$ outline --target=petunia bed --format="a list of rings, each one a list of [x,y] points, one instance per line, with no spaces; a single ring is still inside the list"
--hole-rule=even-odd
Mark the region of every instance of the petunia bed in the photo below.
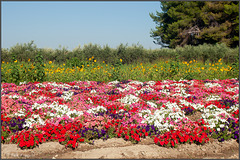
[[[185,143],[194,143],[201,144],[208,143],[210,138],[217,138],[220,142],[232,138],[238,141],[239,137],[239,80],[235,79],[216,80],[185,80],[175,81],[171,80],[142,82],[130,80],[108,82],[82,81],[76,81],[68,83],[45,82],[41,83],[37,82],[22,83],[18,86],[11,83],[2,83],[1,96],[2,103],[1,108],[1,119],[2,143],[15,143],[22,148],[33,148],[47,141],[57,141],[67,147],[75,148],[83,142],[94,143],[94,139],[106,139],[116,137],[137,143],[147,136],[151,137],[157,145],[165,147],[173,147]],[[199,117],[191,118],[195,115]]]

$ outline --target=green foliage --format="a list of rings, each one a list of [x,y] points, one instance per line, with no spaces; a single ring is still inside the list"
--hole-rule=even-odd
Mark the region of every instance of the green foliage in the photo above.
[[[122,65],[122,59],[120,59],[120,61],[115,63],[113,66],[114,66],[114,70],[113,70],[111,79],[114,80],[121,80],[120,74],[120,70]]]
[[[35,56],[37,52],[37,47],[34,43],[34,41],[30,41],[32,42],[22,44],[18,44],[18,42],[15,46],[11,47],[9,52],[12,53],[14,53],[16,57],[19,61],[23,61],[27,62],[29,58],[30,59],[33,59]]]
[[[35,62],[35,69],[36,67],[35,72],[36,70],[35,74],[36,72],[35,76],[36,74],[35,78],[35,81],[41,82],[45,81],[45,73],[44,68],[43,55],[42,57],[41,52],[40,52],[36,55]]]
[[[156,11],[156,15],[150,12],[150,16],[157,25],[155,29],[151,31],[151,36],[162,46],[166,46],[163,44],[169,44],[169,48],[175,48],[176,46],[193,45],[197,45],[206,43],[213,44],[220,43],[224,43],[228,46],[235,47],[239,45],[239,12],[238,10],[239,2],[233,1],[184,1],[165,1],[161,2],[162,13]]]
[[[11,54],[17,54],[21,55],[21,59],[16,56],[17,61],[31,62],[35,59],[35,55],[40,52],[43,57],[43,62],[47,63],[51,61],[58,64],[62,64],[64,63],[69,67],[77,67],[81,68],[82,65],[86,66],[88,64],[84,63],[91,57],[93,57],[99,62],[105,62],[106,64],[113,65],[119,61],[119,58],[123,60],[123,64],[148,63],[146,62],[155,63],[161,60],[166,60],[171,59],[176,60],[175,56],[179,56],[177,59],[184,61],[189,61],[194,59],[199,61],[208,62],[215,62],[219,59],[222,58],[225,63],[230,64],[238,62],[239,52],[239,47],[233,48],[228,47],[225,43],[212,45],[205,43],[202,45],[195,46],[193,45],[186,45],[183,47],[177,47],[174,49],[160,48],[162,49],[145,49],[140,45],[134,45],[130,46],[121,44],[115,49],[111,48],[107,45],[102,48],[100,46],[96,45],[89,44],[84,46],[84,48],[77,47],[72,51],[70,51],[65,48],[55,49],[56,50],[50,49],[34,48],[26,50],[26,53],[22,54],[23,50],[20,46],[27,46],[27,44],[14,46],[10,50],[6,49],[2,49],[2,61],[7,62],[11,62]],[[36,46],[30,43],[28,46]],[[26,72],[28,72],[28,68],[26,68]],[[5,76],[5,74],[2,75]]]
[[[17,65],[16,66],[17,60],[15,55],[13,52],[12,56],[12,60],[11,71],[11,81],[16,84],[19,83],[20,77],[19,71]]]
[[[86,65],[82,62],[80,62],[80,60],[76,57],[74,57],[69,60],[67,60],[66,64],[67,66],[72,68],[75,67],[75,69],[78,65],[78,67],[82,67],[82,65]]]

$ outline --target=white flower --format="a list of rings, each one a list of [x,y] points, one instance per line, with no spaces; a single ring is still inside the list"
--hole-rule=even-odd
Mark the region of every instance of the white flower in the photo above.
[[[96,90],[91,90],[90,94],[91,93],[96,93]]]
[[[206,83],[204,84],[207,88],[216,87],[222,87],[220,84],[216,83]]]
[[[26,84],[27,82],[25,80],[24,82],[20,82],[19,85]]]
[[[122,103],[132,105],[130,104],[135,103],[139,101],[141,99],[131,94],[130,94],[128,96],[127,94],[124,98],[120,99],[117,99]]]
[[[221,124],[219,125],[221,129],[222,128],[224,127],[224,124]]]
[[[220,131],[220,128],[217,128],[217,131]]]
[[[155,103],[147,101],[147,104],[152,107],[155,108],[157,108],[157,105]]]

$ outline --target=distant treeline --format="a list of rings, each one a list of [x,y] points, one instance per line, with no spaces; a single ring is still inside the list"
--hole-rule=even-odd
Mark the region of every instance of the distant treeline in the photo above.
[[[145,49],[140,45],[134,45],[130,46],[121,44],[115,49],[111,48],[107,45],[102,47],[96,44],[89,44],[82,47],[78,47],[70,51],[65,48],[55,49],[37,48],[33,41],[29,43],[18,44],[8,49],[1,48],[1,60],[9,63],[12,59],[12,54],[14,54],[18,61],[33,61],[36,55],[40,52],[44,58],[44,62],[52,61],[56,63],[66,63],[72,61],[76,63],[87,60],[93,56],[98,61],[104,61],[109,64],[113,64],[122,59],[124,63],[130,64],[140,62],[149,62],[153,63],[160,59],[168,60],[170,59],[174,60],[179,59],[182,61],[187,61],[194,60],[203,61],[204,63],[211,62],[209,63],[217,62],[221,58],[226,63],[237,63],[239,59],[239,47],[235,48],[230,48],[223,44],[217,44],[213,45],[207,44],[196,46],[185,45],[184,47],[178,47],[174,49],[169,49],[165,48],[159,49]]]

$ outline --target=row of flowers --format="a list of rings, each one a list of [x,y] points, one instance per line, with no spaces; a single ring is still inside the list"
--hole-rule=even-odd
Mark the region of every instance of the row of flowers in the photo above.
[[[142,82],[129,80],[123,81],[114,81],[109,83],[89,81],[78,81],[67,83],[62,83],[48,82],[40,83],[36,82],[22,83],[18,86],[14,84],[6,83],[2,83],[2,94],[1,119],[2,143],[15,143],[22,148],[33,148],[46,141],[57,141],[67,147],[76,148],[78,144],[83,142],[94,143],[94,140],[101,138],[105,140],[109,138],[117,137],[137,143],[147,136],[151,137],[157,145],[168,147],[175,147],[179,144],[184,143],[190,143],[203,144],[208,142],[210,138],[215,138],[222,141],[232,138],[239,140],[239,104],[238,93],[239,81],[236,79],[228,79],[226,80],[207,80],[203,81],[197,80],[186,80],[174,81],[168,80],[155,82],[155,81]],[[189,118],[197,112],[201,115],[196,121]]]

